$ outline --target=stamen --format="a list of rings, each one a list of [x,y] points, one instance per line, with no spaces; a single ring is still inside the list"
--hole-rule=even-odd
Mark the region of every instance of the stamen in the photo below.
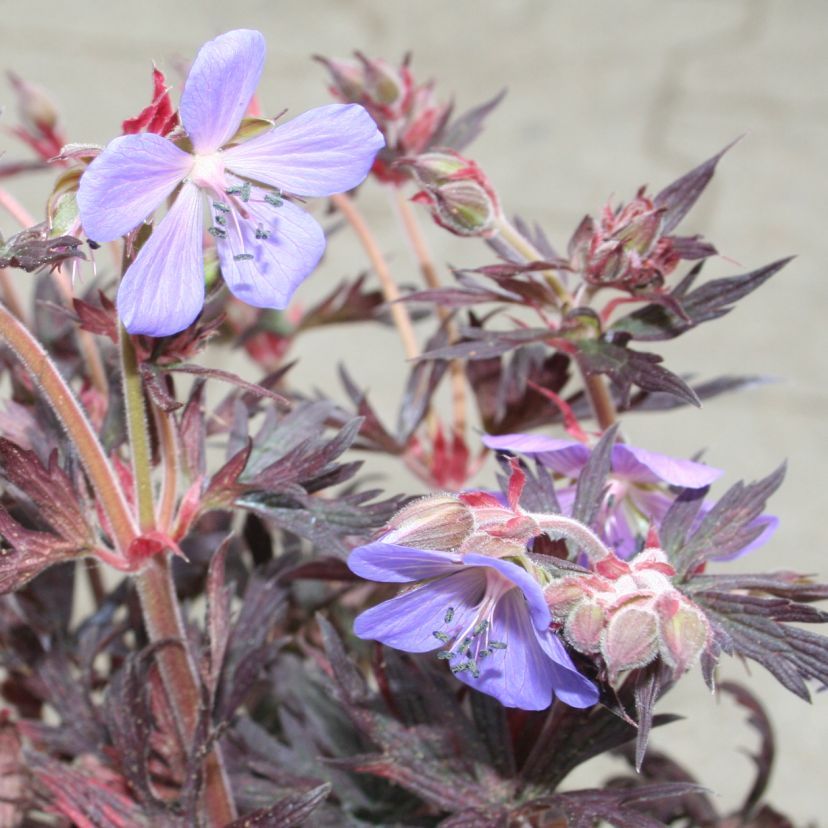
[[[489,640],[489,647],[493,649],[504,650],[507,648],[507,644],[503,642]]]
[[[448,642],[450,640],[450,636],[440,631],[434,631],[432,634],[436,639],[444,643]]]
[[[252,254],[248,253],[241,253],[233,256],[234,261],[241,261],[252,260],[256,257]]]
[[[245,203],[249,201],[251,193],[251,186],[250,182],[245,182],[241,185],[232,187],[225,190],[228,195],[233,195],[238,196],[241,201]]]
[[[255,239],[265,240],[269,238],[271,234],[271,232],[265,229],[260,226],[258,226],[255,232]]]
[[[227,219],[223,214],[219,213],[220,214],[215,215],[214,220],[216,225],[220,225],[225,226]]]
[[[446,612],[444,618],[444,623],[451,623],[454,617],[455,611],[454,607],[449,607]]]
[[[216,238],[221,239],[227,239],[227,231],[220,227],[212,226],[208,228],[208,233],[209,233]]]
[[[279,207],[283,205],[284,201],[281,194],[271,193],[273,192],[267,192],[264,196],[264,200],[269,204],[275,207]]]
[[[454,657],[454,653],[449,650],[441,650],[436,653],[438,659],[443,660],[449,660]]]
[[[220,212],[225,213],[229,212],[231,208],[226,204],[222,202],[214,201],[213,204],[214,209]]]

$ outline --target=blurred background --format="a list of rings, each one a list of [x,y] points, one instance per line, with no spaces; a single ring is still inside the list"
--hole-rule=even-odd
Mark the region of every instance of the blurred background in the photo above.
[[[709,402],[704,409],[634,417],[624,426],[631,443],[686,457],[704,448],[707,461],[728,471],[722,486],[764,475],[787,458],[789,479],[771,505],[783,524],[770,545],[733,565],[750,570],[794,569],[827,575],[823,516],[828,445],[826,224],[828,149],[828,4],[821,0],[645,0],[622,4],[528,0],[422,2],[201,0],[62,3],[0,1],[0,66],[48,88],[59,105],[71,141],[105,143],[149,101],[153,60],[181,90],[179,72],[202,42],[230,28],[251,27],[264,31],[270,48],[259,96],[265,113],[296,113],[329,102],[326,72],[310,55],[347,57],[354,49],[395,61],[411,50],[417,79],[435,78],[442,97],[454,99],[460,112],[508,87],[508,94],[468,154],[486,170],[508,212],[540,224],[554,243],[562,247],[584,213],[598,211],[609,196],[626,200],[645,182],[656,191],[742,134],[743,139],[720,163],[716,177],[681,229],[705,234],[723,254],[706,275],[743,272],[794,252],[799,257],[726,319],[703,327],[663,349],[670,369],[703,377],[727,373],[766,373],[775,383]],[[654,744],[671,749],[728,805],[738,802],[753,776],[748,752],[757,744],[742,711],[709,695],[698,673],[690,674],[658,709],[687,717],[655,733]],[[811,708],[786,692],[760,668],[725,661],[722,676],[747,682],[768,707],[774,721],[779,753],[768,800],[798,821],[819,822],[825,800],[823,759],[828,730],[827,697],[818,694]],[[405,374],[402,351],[393,332],[380,329],[312,331],[302,343],[293,382],[343,398],[335,372],[340,359],[389,419]],[[418,277],[386,193],[368,184],[359,197],[401,284],[416,284]],[[324,266],[297,294],[298,302],[309,304],[341,279],[368,267],[359,247],[343,233],[333,237]],[[493,256],[480,242],[459,240],[429,225],[429,243],[437,262],[472,267],[492,262]],[[10,189],[39,219],[54,176],[49,172],[9,183]],[[389,489],[416,492],[419,485],[401,472],[368,460],[367,471],[390,474]],[[570,787],[594,784],[613,769],[605,762],[583,768],[566,783]],[[12,91],[0,82],[1,127],[16,122]],[[10,158],[26,154],[22,147],[3,135],[0,146]],[[18,228],[2,213],[0,228],[6,236]],[[491,459],[481,479],[492,480]]]

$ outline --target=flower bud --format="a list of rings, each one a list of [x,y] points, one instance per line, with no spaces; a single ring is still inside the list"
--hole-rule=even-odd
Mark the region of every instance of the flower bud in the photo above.
[[[662,657],[673,669],[676,676],[687,671],[696,661],[710,641],[711,633],[709,622],[702,612],[686,600],[673,594],[662,596],[657,605],[660,633],[660,650]]]
[[[601,651],[607,665],[610,683],[615,684],[620,674],[625,671],[644,666],[653,660],[658,652],[658,621],[655,612],[641,604],[629,603],[613,614],[608,623],[601,641]]]
[[[464,236],[488,236],[494,232],[500,209],[498,199],[486,176],[475,163],[449,150],[425,153],[411,159],[405,160],[398,165],[409,170],[423,188],[412,200],[428,206],[436,223],[454,234]]]
[[[474,520],[470,510],[456,498],[450,495],[437,495],[421,498],[407,505],[393,516],[389,523],[390,532],[382,539],[387,542],[419,548],[442,551],[455,550],[474,529]]]
[[[596,602],[589,599],[579,602],[568,615],[564,629],[564,636],[575,648],[581,652],[589,654],[598,652],[600,648],[601,636],[604,629],[605,618],[603,608]]]
[[[17,95],[19,115],[25,127],[34,134],[51,134],[57,125],[59,116],[56,107],[44,89],[27,81],[10,71],[8,75],[11,83]]]

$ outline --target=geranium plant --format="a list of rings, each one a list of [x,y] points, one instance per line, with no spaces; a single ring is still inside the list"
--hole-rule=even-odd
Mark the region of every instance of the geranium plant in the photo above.
[[[765,509],[784,471],[710,495],[713,482],[739,475],[696,458],[669,456],[626,440],[627,412],[665,412],[739,389],[754,377],[711,377],[695,385],[669,369],[651,348],[723,316],[785,265],[786,258],[737,275],[705,281],[701,269],[717,248],[679,226],[712,177],[724,150],[666,187],[586,216],[559,250],[544,229],[514,218],[469,147],[501,96],[460,115],[410,67],[357,53],[353,59],[320,58],[336,101],[288,120],[264,118],[255,94],[267,51],[261,33],[237,29],[205,43],[193,60],[177,103],[164,73],[155,67],[151,100],[103,145],[70,141],[46,92],[11,75],[21,121],[7,133],[0,199],[7,236],[0,247],[0,355],[4,394],[0,416],[0,660],[0,826],[553,826],[786,826],[792,823],[763,798],[774,755],[769,719],[749,689],[716,678],[723,658],[756,661],[803,700],[828,683],[828,641],[806,626],[828,620],[813,604],[828,596],[828,586],[790,570],[747,574],[727,566],[771,539],[779,521]],[[674,720],[661,697],[696,670],[714,693],[727,693],[747,709],[761,740],[755,783],[739,808],[728,814],[676,759],[647,746],[651,731]],[[306,331],[327,325],[352,338],[372,324],[396,329],[408,362],[370,354],[408,377],[397,412],[379,411],[345,366],[340,389],[311,389],[290,349]],[[398,207],[424,282],[403,290],[359,206],[363,188],[384,187]],[[291,300],[326,252],[327,236],[342,230],[356,234],[371,268],[302,309]],[[431,224],[467,239],[469,267],[452,270],[430,260],[424,239]],[[375,455],[384,453],[427,489],[415,496],[365,486]],[[29,217],[13,196],[17,177],[46,167],[55,179],[42,216]],[[622,758],[629,771],[579,791],[565,787],[569,772],[600,753]],[[23,299],[21,271],[35,274],[33,304]],[[247,366],[238,374],[220,366],[231,349]],[[15,160],[17,138],[36,159]]]

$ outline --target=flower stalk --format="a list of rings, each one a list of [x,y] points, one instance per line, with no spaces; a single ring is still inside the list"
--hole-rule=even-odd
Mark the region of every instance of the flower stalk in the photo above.
[[[338,194],[331,197],[331,200],[355,232],[378,276],[383,294],[389,305],[391,316],[400,336],[407,359],[414,359],[419,356],[420,350],[409,314],[405,306],[399,300],[401,295],[397,286],[392,277],[386,261],[373,234],[351,198],[345,194]]]

